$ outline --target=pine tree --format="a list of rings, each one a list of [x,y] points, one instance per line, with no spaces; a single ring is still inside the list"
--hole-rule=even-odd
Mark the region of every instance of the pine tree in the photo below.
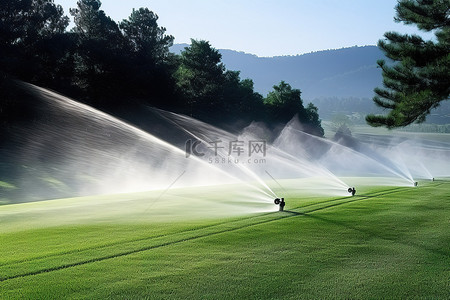
[[[87,97],[86,101],[95,106],[104,108],[105,105],[111,105],[112,101],[120,98],[121,93],[124,89],[122,85],[122,79],[121,72],[126,66],[127,51],[125,47],[125,40],[121,32],[117,23],[108,16],[101,9],[101,0],[79,0],[77,3],[77,8],[70,9],[70,13],[73,17],[75,26],[72,30],[77,37],[77,51],[75,57],[75,69],[74,84],[83,90]]]
[[[409,25],[414,24],[422,31],[434,33],[436,38],[432,40],[426,41],[418,35],[410,35],[393,32],[384,33],[385,39],[379,41],[378,45],[391,61],[380,60],[377,62],[382,71],[384,88],[375,88],[373,101],[379,106],[389,110],[388,115],[368,115],[366,121],[372,126],[384,126],[388,128],[393,128],[406,126],[415,122],[420,123],[425,121],[426,117],[432,109],[438,107],[441,101],[449,100],[450,86],[450,0],[400,0],[396,7],[397,15],[394,20]]]
[[[277,122],[285,124],[288,122],[297,114],[299,118],[302,122],[307,119],[307,113],[304,107],[303,102],[301,98],[301,91],[298,89],[292,88],[290,84],[286,83],[285,81],[281,81],[279,85],[274,85],[272,90],[267,96],[264,101],[265,106],[266,105],[271,122]]]
[[[177,88],[186,100],[187,110],[190,115],[210,122],[215,118],[214,113],[223,111],[223,88],[225,67],[221,60],[222,56],[217,49],[213,48],[208,41],[191,39],[191,45],[181,52],[179,69],[175,72],[175,77],[177,81]]]

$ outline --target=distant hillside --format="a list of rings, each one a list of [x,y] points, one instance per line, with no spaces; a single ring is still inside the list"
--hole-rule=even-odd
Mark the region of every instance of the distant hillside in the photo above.
[[[375,46],[354,47],[332,50],[327,50],[294,56],[262,57],[232,50],[219,49],[227,69],[241,71],[241,78],[251,78],[254,82],[255,90],[265,96],[273,86],[283,80],[302,91],[302,99],[306,102],[313,102],[319,109],[319,113],[322,119],[329,120],[336,114],[345,114],[352,118],[356,123],[365,123],[365,116],[369,113],[382,113],[381,109],[377,107],[371,99],[374,95],[373,88],[382,85],[382,76],[381,71],[377,66],[376,61],[385,58],[384,54]],[[432,111],[427,119],[427,123],[450,124],[450,101],[444,101],[438,109]],[[175,53],[180,53],[188,44],[176,44],[170,49]]]
[[[302,97],[306,100],[325,97],[336,97],[340,98],[351,97],[372,98],[374,87],[381,85],[381,70],[376,66],[376,61],[384,57],[383,53],[375,46],[364,46],[322,51],[294,56],[262,57],[232,50],[219,49],[224,63],[229,70],[241,70],[241,78],[252,78],[255,85],[255,90],[266,96],[273,86],[283,80],[302,91]],[[179,53],[188,44],[177,44],[172,47],[172,52]]]

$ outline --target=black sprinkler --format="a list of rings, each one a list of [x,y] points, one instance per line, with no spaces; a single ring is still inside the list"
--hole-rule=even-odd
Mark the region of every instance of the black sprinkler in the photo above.
[[[356,189],[354,187],[352,188],[348,188],[348,193],[351,193],[353,197],[356,193]]]
[[[279,205],[279,211],[283,211],[284,209],[285,203],[284,198],[276,198],[274,201],[275,205]]]
[[[417,187],[418,186],[418,182],[414,182],[414,186]]]

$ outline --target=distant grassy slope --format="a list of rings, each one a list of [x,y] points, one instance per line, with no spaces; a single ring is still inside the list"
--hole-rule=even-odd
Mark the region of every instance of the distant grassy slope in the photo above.
[[[45,298],[102,299],[106,298],[129,299],[261,299],[338,298],[416,298],[449,299],[450,232],[449,227],[450,181],[420,182],[418,188],[359,187],[356,197],[330,198],[289,198],[285,212],[272,212],[246,215],[232,218],[220,217],[205,219],[207,214],[193,218],[162,216],[154,222],[137,219],[133,222],[114,224],[113,220],[100,219],[95,222],[37,228],[29,227],[18,231],[2,229],[8,227],[5,220],[0,218],[0,242],[2,254],[0,260],[0,299],[25,299]],[[0,216],[5,216],[5,206],[0,208]],[[22,205],[24,210],[31,209],[26,205]]]
[[[368,125],[359,125],[354,125],[350,127],[351,133],[358,137],[362,135],[374,135],[390,137],[397,136],[401,136],[412,139],[416,138],[420,138],[434,141],[450,143],[450,133],[422,132],[410,132],[405,129],[397,130],[390,130],[386,128],[382,127],[372,127]],[[332,139],[335,134],[335,124],[331,121],[322,121],[322,126],[325,131],[325,136]]]

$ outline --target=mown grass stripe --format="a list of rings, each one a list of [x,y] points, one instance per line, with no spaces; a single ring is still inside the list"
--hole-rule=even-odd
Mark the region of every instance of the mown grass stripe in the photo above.
[[[158,244],[135,249],[80,261],[61,265],[13,275],[0,278],[0,282],[13,279],[37,275],[41,274],[70,268],[78,266],[102,261],[125,256],[141,252],[181,243],[198,239],[247,228],[258,225],[269,223],[275,221],[300,215],[306,215],[318,211],[354,202],[370,199],[375,197],[393,194],[405,191],[405,188],[397,188],[393,190],[377,192],[367,195],[363,195],[352,197],[343,197],[297,207],[290,210],[281,215],[277,212],[266,213],[231,221],[224,222],[217,224],[205,226],[170,234],[139,239],[127,242],[128,243],[139,241],[152,240],[164,237],[169,238],[175,236],[176,234],[195,233],[199,232],[203,230],[221,226],[229,226],[241,222],[247,222],[252,219],[271,218],[247,224],[241,225],[233,228],[229,228],[207,233],[200,234],[185,238],[178,239],[174,241],[164,242]],[[114,243],[113,245],[103,246],[100,248],[106,248],[123,243]],[[314,206],[319,206],[306,211],[302,209]],[[342,201],[337,203],[329,204],[329,202]],[[71,253],[80,252],[79,249]],[[65,255],[66,253],[62,255],[54,255],[57,257]],[[89,250],[99,249],[95,247]],[[34,259],[25,261],[28,262],[35,260]],[[329,205],[322,206],[324,203]]]
[[[198,239],[211,236],[234,231],[242,229],[275,221],[286,218],[290,218],[296,215],[290,215],[286,214],[278,217],[249,224],[238,227],[198,235],[187,238],[180,239],[175,241],[167,242],[156,245],[144,247],[137,249],[120,253],[113,254],[96,258],[90,259],[69,264],[66,264],[55,267],[43,269],[35,271],[14,275],[6,277],[0,278],[0,282],[17,278],[31,276],[60,270],[78,266],[110,259],[121,257],[128,255],[150,250],[163,247],[177,244]]]
[[[46,255],[42,255],[21,259],[13,260],[4,263],[0,263],[0,267],[12,265],[20,263],[30,262],[47,258],[56,257],[69,254],[78,253],[98,249],[103,249],[109,247],[115,246],[121,244],[125,244],[142,241],[148,241],[164,237],[169,237],[177,234],[186,233],[192,232],[209,228],[212,228],[226,224],[230,224],[243,221],[244,220],[250,220],[256,218],[273,214],[273,211],[268,213],[264,213],[253,216],[248,216],[244,218],[239,218],[235,220],[221,222],[209,225],[174,232],[166,234],[162,234],[153,236],[122,240],[114,242],[102,244],[103,245],[93,246],[58,252],[56,253],[50,253]],[[293,210],[297,209],[320,205],[326,203],[344,200],[349,200],[349,196],[344,196],[346,197],[341,197],[300,206],[293,208]],[[370,197],[384,195],[386,194],[386,192],[377,192],[364,196],[356,196],[359,197]],[[388,191],[387,193],[391,193],[395,190],[402,190],[405,188],[396,188]],[[306,212],[312,212],[313,210]]]

